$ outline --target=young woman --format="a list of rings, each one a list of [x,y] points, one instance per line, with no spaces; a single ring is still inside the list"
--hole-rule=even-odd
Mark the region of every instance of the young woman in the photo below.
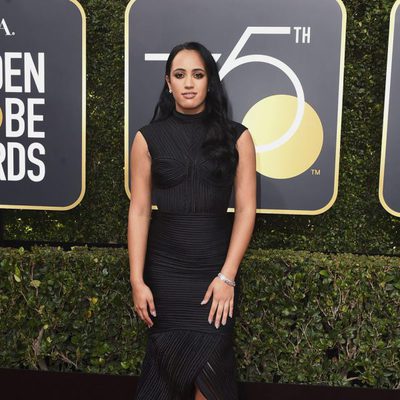
[[[227,118],[227,100],[218,73],[217,66],[210,52],[200,43],[188,42],[173,48],[166,63],[165,83],[151,121],[136,132],[131,151],[131,197],[128,226],[128,244],[134,307],[138,315],[148,326],[147,346],[135,398],[139,400],[238,400],[238,392],[232,340],[237,303],[235,278],[253,232],[256,212],[256,160],[254,144],[247,128],[241,124]],[[227,211],[233,187],[235,203],[235,216]],[[153,194],[158,209],[151,210]]]

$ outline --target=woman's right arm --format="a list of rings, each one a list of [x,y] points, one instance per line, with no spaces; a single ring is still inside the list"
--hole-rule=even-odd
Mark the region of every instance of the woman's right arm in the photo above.
[[[128,219],[128,230],[127,234],[130,271],[130,281],[132,288],[135,310],[141,319],[145,321],[148,326],[152,326],[153,323],[148,313],[148,305],[153,315],[155,315],[155,309],[153,297],[150,289],[145,283],[143,279],[143,274],[147,245],[148,233],[151,215],[151,188],[152,184],[151,179],[151,158],[146,141],[139,130],[135,136],[131,149],[130,157],[131,173],[131,196]]]

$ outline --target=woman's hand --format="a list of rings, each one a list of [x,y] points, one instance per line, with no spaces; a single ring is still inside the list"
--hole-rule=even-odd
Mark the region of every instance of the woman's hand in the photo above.
[[[223,281],[219,277],[215,277],[209,286],[206,293],[204,298],[201,304],[206,304],[213,294],[213,300],[210,311],[208,320],[211,325],[215,313],[216,311],[215,326],[217,328],[219,328],[222,315],[222,324],[225,325],[227,320],[228,314],[231,318],[233,317],[234,295],[234,288]]]
[[[153,326],[153,322],[149,316],[148,311],[148,306],[149,304],[150,311],[153,316],[156,316],[156,312],[152,293],[150,288],[143,282],[143,283],[132,284],[132,292],[134,305],[134,309],[142,320],[146,323],[149,328]]]

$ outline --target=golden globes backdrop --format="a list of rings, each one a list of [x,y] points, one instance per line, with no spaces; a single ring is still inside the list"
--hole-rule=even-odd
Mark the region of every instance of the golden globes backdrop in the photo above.
[[[43,209],[66,210],[74,207],[83,199],[85,188],[85,106],[86,102],[85,75],[86,64],[85,55],[85,17],[83,9],[76,0],[0,0],[0,208]]]
[[[181,0],[162,2],[155,0],[133,0],[127,5],[125,25],[126,54],[125,97],[125,189],[130,198],[129,151],[135,134],[140,127],[150,121],[164,81],[165,62],[173,45],[187,41],[198,41],[209,48],[218,64],[220,77],[226,88],[232,107],[232,118],[248,127],[256,144],[258,181],[258,212],[293,214],[319,214],[330,208],[337,199],[343,78],[346,23],[346,12],[342,1],[332,0],[208,0],[197,2]],[[232,192],[230,206],[234,205]]]
[[[400,100],[400,1],[396,1],[392,9],[390,23],[386,85],[385,103],[383,128],[379,189],[379,196],[382,206],[390,213],[396,216],[400,216],[400,187],[399,183],[400,171],[400,125],[398,107]]]

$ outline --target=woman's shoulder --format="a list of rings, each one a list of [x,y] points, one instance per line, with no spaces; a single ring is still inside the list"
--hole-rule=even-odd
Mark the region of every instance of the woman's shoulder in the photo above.
[[[140,131],[142,134],[146,139],[151,137],[154,133],[158,131],[160,127],[162,127],[164,123],[164,121],[152,121],[142,126],[136,131]]]
[[[235,141],[237,141],[242,133],[248,129],[245,125],[236,121],[229,119],[228,121],[232,128],[235,136]]]
[[[141,126],[138,130],[136,131],[141,133],[147,143],[148,149],[152,157],[153,157],[156,152],[156,150],[159,146],[160,140],[159,142],[160,135],[156,134],[161,131],[160,130],[160,126],[162,126],[162,121],[150,121],[150,122]]]
[[[147,134],[151,131],[152,127],[151,128],[152,123],[148,123],[144,125],[137,129],[137,131],[141,133],[143,136],[147,136]]]
[[[159,121],[151,121],[141,126],[138,130],[139,131],[143,133],[143,132],[147,132],[152,130],[157,127],[157,126],[159,123]]]

